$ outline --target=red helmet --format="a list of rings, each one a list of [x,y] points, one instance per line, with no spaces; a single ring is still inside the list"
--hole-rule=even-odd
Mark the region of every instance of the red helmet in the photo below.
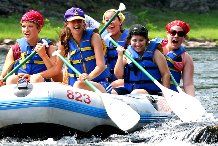
[[[175,20],[171,22],[166,25],[166,29],[169,33],[171,28],[171,27],[176,26],[178,26],[182,28],[186,35],[190,30],[190,28],[189,24],[180,20]]]
[[[31,11],[26,12],[22,17],[20,22],[22,23],[23,21],[27,21],[34,22],[41,26],[45,25],[44,24],[44,19],[42,15],[42,14],[37,11],[33,10],[29,10]]]

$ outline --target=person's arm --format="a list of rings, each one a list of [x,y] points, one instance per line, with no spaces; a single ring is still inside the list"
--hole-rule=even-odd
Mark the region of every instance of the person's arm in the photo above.
[[[124,73],[124,66],[125,66],[127,62],[125,58],[124,59],[123,54],[125,50],[123,47],[117,47],[118,56],[117,61],[114,68],[114,72],[115,76],[119,79],[123,79]]]
[[[91,17],[87,15],[85,15],[85,19],[86,27],[89,28],[93,28],[93,29],[97,28],[97,30],[100,26],[100,23],[96,21],[96,20]]]
[[[63,62],[62,61],[59,57],[55,56],[54,56],[56,61],[53,66],[45,71],[44,71],[40,73],[39,74],[44,78],[50,78],[60,74],[62,71]],[[59,50],[61,55],[64,56],[65,56],[64,46],[59,43],[58,44],[58,50]]]
[[[10,48],[6,56],[5,62],[0,76],[0,80],[2,77],[2,79],[6,76],[9,71],[11,71],[12,68],[14,63],[13,50],[14,49]]]
[[[162,76],[162,82],[163,86],[167,87],[168,89],[170,86],[170,72],[168,67],[167,62],[163,54],[158,50],[157,49],[154,53],[154,61],[157,65]]]
[[[183,88],[185,92],[186,93],[192,96],[195,96],[195,91],[193,78],[194,74],[194,64],[191,56],[187,53],[185,53],[183,57],[184,61],[184,68],[182,72],[183,86]]]
[[[89,73],[88,78],[90,80],[94,79],[95,78],[101,74],[106,68],[104,57],[103,48],[102,41],[99,34],[95,33],[94,33],[91,40],[92,47],[94,48],[95,57],[96,61],[96,66],[94,70]]]
[[[36,47],[35,48],[36,51],[42,59],[44,63],[47,68],[48,69],[52,68],[56,59],[56,57],[54,56],[52,56],[52,54],[55,50],[53,45],[49,45],[48,52],[47,50],[48,54],[46,52],[45,45],[41,43],[37,43]]]

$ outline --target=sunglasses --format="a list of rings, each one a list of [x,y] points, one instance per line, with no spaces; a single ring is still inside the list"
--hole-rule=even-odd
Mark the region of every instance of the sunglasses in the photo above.
[[[171,36],[175,36],[177,33],[177,36],[182,37],[186,36],[185,35],[185,32],[184,31],[180,31],[172,30],[169,32]]]

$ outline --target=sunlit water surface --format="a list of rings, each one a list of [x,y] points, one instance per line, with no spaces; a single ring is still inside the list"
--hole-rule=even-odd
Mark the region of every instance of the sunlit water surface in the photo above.
[[[102,145],[182,145],[218,145],[218,143],[207,144],[204,142],[198,143],[194,143],[193,139],[198,132],[206,126],[211,125],[218,125],[218,121],[216,117],[214,120],[207,120],[203,122],[187,123],[182,123],[177,117],[163,123],[153,123],[146,126],[142,129],[133,133],[130,133],[126,135],[113,134],[104,139],[99,137],[94,136],[83,138],[78,138],[75,136],[64,136],[60,139],[56,140],[52,138],[45,140],[30,140],[32,139],[24,140],[19,140],[12,138],[8,137],[1,139],[0,144],[14,144],[18,145],[22,144],[47,145],[70,145],[79,144]],[[204,106],[208,113],[213,113],[218,118],[218,48],[204,49],[206,48],[195,48],[188,50],[189,54],[193,57],[195,67],[195,71],[194,78],[196,90],[196,96],[201,102],[203,106]],[[1,51],[0,56],[0,71],[2,68],[6,52]]]

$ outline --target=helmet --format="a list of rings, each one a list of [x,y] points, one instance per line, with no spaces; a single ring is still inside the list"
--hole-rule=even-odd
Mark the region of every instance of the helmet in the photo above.
[[[129,30],[129,37],[131,37],[132,35],[136,35],[145,36],[143,37],[148,38],[148,32],[147,28],[140,24],[134,24],[136,25],[132,25]]]

